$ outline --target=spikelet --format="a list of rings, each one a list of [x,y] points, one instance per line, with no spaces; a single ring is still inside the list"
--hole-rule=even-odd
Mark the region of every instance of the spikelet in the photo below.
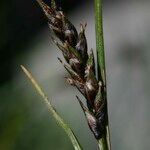
[[[71,85],[76,87],[82,94],[85,98],[86,99],[87,107],[86,108],[78,97],[77,98],[84,113],[86,117],[89,127],[93,133],[96,139],[100,139],[105,133],[105,127],[107,124],[107,109],[106,105],[107,105],[105,96],[104,92],[105,92],[104,88],[105,88],[102,81],[98,81],[96,77],[94,56],[92,50],[88,55],[87,39],[86,41],[85,31],[86,25],[80,24],[80,30],[79,34],[74,26],[68,19],[64,14],[63,11],[58,8],[54,0],[51,0],[51,7],[46,4],[41,0],[37,0],[37,1],[43,10],[47,18],[49,27],[50,29],[53,33],[54,37],[51,35],[53,41],[62,52],[67,64],[63,63],[61,59],[59,58],[58,57],[59,60],[63,65],[65,69],[66,69],[70,76],[66,78],[67,82]]]

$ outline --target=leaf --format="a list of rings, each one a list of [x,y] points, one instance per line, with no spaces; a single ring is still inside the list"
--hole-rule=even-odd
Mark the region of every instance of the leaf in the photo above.
[[[45,93],[44,93],[42,89],[32,75],[25,67],[21,65],[21,67],[26,76],[27,76],[35,88],[36,90],[43,99],[43,101],[46,105],[49,111],[52,115],[54,119],[55,119],[57,123],[66,133],[71,141],[73,146],[75,150],[82,150],[82,149],[77,139],[72,130],[65,122],[57,112],[50,102],[48,98]]]

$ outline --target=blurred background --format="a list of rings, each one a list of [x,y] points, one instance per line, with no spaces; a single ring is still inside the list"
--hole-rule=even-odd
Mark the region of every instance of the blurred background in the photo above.
[[[82,145],[85,150],[96,150],[97,148],[95,140],[88,128],[86,121],[79,105],[75,97],[76,94],[80,95],[76,89],[66,84],[64,78],[67,74],[62,66],[57,59],[58,56],[62,58],[61,54],[55,45],[51,42],[50,33],[48,29],[46,20],[40,8],[35,0],[28,0],[24,1],[14,0],[1,0],[0,3],[0,83],[0,150],[53,150],[69,150],[74,149],[64,132],[58,127],[53,119],[49,114],[41,99],[23,73],[20,68],[20,64],[25,65],[33,74],[42,86],[56,108],[66,121],[70,124]],[[150,1],[146,0],[104,0],[104,33],[106,57],[109,117],[110,121],[112,150],[146,150],[150,149],[149,140],[150,142],[150,108],[150,79],[149,81],[150,70]],[[80,22],[87,22],[86,37],[87,35],[89,49],[92,48],[95,50],[95,36],[94,13],[94,1],[82,0],[78,1],[74,0],[65,0],[60,3],[71,21],[79,29]],[[49,0],[45,1],[49,4]]]

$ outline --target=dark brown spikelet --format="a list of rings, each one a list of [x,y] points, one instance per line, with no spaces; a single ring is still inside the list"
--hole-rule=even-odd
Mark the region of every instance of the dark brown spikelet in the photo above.
[[[96,77],[95,66],[94,55],[92,49],[89,55],[88,53],[87,40],[86,41],[85,31],[86,25],[80,24],[80,30],[79,34],[74,26],[68,19],[64,14],[62,10],[58,9],[56,4],[54,0],[51,1],[51,7],[46,4],[41,0],[37,0],[37,1],[42,8],[47,18],[49,27],[55,36],[55,38],[51,35],[53,41],[58,47],[62,52],[67,64],[63,63],[60,58],[58,58],[59,60],[63,65],[69,74],[70,76],[66,78],[67,82],[71,85],[76,87],[82,94],[85,98],[86,99],[87,107],[86,108],[78,97],[77,98],[82,108],[87,120],[89,127],[93,133],[96,139],[100,139],[105,133],[105,128],[107,124],[107,109],[106,104],[107,106],[105,95],[105,88],[102,81],[98,81]],[[57,41],[60,40],[59,42]]]

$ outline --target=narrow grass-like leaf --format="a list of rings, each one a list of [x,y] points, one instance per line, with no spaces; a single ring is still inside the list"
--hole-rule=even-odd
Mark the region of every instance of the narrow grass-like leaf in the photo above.
[[[52,115],[58,124],[66,133],[71,141],[73,146],[75,150],[82,150],[82,149],[76,137],[71,129],[64,121],[56,111],[54,107],[53,107],[45,93],[44,93],[42,89],[32,75],[25,67],[21,65],[21,67],[23,71],[29,79],[35,88],[36,90],[43,99],[43,101],[46,105],[49,111]]]

